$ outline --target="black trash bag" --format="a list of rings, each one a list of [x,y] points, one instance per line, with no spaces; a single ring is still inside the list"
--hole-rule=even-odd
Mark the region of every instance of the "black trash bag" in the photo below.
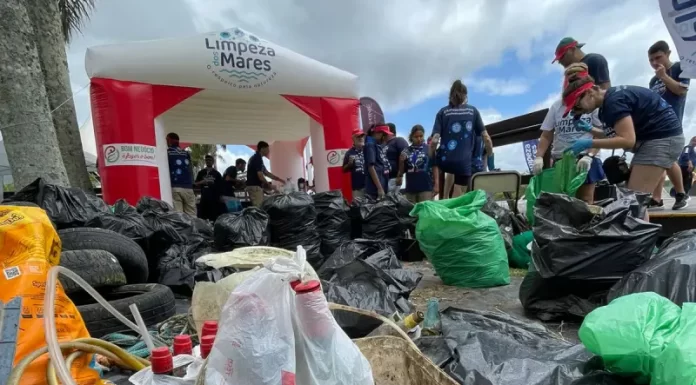
[[[384,199],[377,202],[369,197],[355,199],[352,204],[359,210],[361,225],[361,236],[366,239],[379,240],[386,241],[396,254],[399,249],[399,239],[403,237],[404,233],[402,224],[395,201],[391,199]]]
[[[487,196],[486,202],[481,209],[481,211],[496,221],[505,244],[506,250],[510,250],[513,244],[512,243],[514,235],[513,220],[514,215],[511,211],[496,203],[491,196]]]
[[[211,252],[213,248],[210,241],[202,238],[196,239],[189,239],[187,244],[177,244],[171,245],[159,259],[157,270],[159,276],[158,283],[168,286],[176,293],[189,296],[192,295],[195,282],[195,277],[197,273],[195,261],[200,257]]]
[[[137,210],[142,213],[149,210],[152,211],[164,213],[169,212],[174,212],[175,210],[173,206],[166,202],[157,199],[152,197],[147,196],[141,198],[138,202],[136,206]]]
[[[149,252],[148,245],[149,239],[153,233],[147,226],[143,217],[134,207],[129,205],[125,200],[121,199],[113,207],[114,212],[108,212],[100,213],[85,223],[85,227],[90,227],[111,230],[121,234],[133,240],[138,243],[146,254]]]
[[[657,254],[644,264],[625,276],[610,289],[607,301],[611,301],[619,297],[630,294],[644,292],[654,292],[670,300],[679,306],[686,302],[696,302],[696,230],[692,229],[677,233],[665,241],[661,246]]]
[[[600,214],[594,214],[586,203],[580,200],[560,194],[542,194],[538,199],[534,208],[535,221],[532,254],[536,268],[543,278],[562,277],[573,279],[619,279],[642,264],[650,258],[657,241],[661,226],[633,216],[633,210],[639,206],[635,195],[626,195],[605,206]]]
[[[517,213],[512,216],[512,221],[513,235],[515,236],[520,234],[531,230],[531,227],[530,227],[526,217],[522,213]]]
[[[624,380],[601,371],[601,361],[596,359],[580,344],[575,345],[559,339],[539,324],[530,323],[502,314],[453,308],[447,308],[441,313],[443,338],[420,343],[423,353],[433,358],[442,365],[444,371],[460,384],[471,385],[477,384],[496,385],[588,385],[592,384],[609,385],[625,384]],[[444,347],[449,350],[449,358],[445,358]]]
[[[279,194],[270,196],[265,199],[261,207],[269,216],[270,239],[271,246],[278,247],[293,251],[299,246],[303,246],[307,254],[307,260],[316,270],[323,262],[323,258],[320,252],[321,242],[316,225],[317,214],[312,197],[304,192],[293,192],[286,194]]]
[[[35,203],[40,207],[45,210],[48,216],[55,225],[57,229],[62,229],[76,227],[84,227],[87,222],[99,214],[103,213],[110,212],[109,206],[103,200],[92,193],[78,188],[69,188],[47,183],[41,178],[39,178],[22,189],[12,197],[12,201],[19,201]]]
[[[645,217],[651,197],[651,194],[634,191],[626,188],[613,185],[608,185],[606,186],[602,186],[603,192],[602,191],[603,199],[601,200],[595,200],[594,204],[601,207],[605,207],[619,200],[626,200],[626,202],[630,207],[632,217],[643,219]]]
[[[255,207],[249,207],[238,213],[230,213],[221,215],[216,221],[214,227],[214,236],[216,248],[220,251],[230,251],[236,248],[251,246],[264,246],[269,245],[269,232],[268,227],[269,221],[269,217],[267,213],[260,209]]]
[[[321,254],[324,256],[330,256],[343,242],[351,239],[351,223],[349,215],[349,209],[340,190],[324,192],[312,196],[317,214],[316,225],[318,229],[321,229],[320,235],[321,241]]]
[[[329,256],[321,267],[317,271],[317,275],[321,278],[327,280],[331,279],[336,271],[352,263],[356,260],[364,260],[372,255],[389,248],[389,246],[386,242],[382,241],[363,239],[350,240],[343,243]]]
[[[417,221],[417,217],[410,216],[410,212],[414,209],[414,204],[410,201],[402,194],[398,191],[393,191],[386,194],[385,199],[392,201],[396,207],[397,213],[397,218],[398,218],[402,228],[402,235],[405,230],[409,230],[413,233],[415,230],[415,225]]]

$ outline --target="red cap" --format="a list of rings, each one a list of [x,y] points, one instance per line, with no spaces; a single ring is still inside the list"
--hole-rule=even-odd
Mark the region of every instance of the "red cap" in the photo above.
[[[297,280],[292,282],[291,281],[290,285],[293,290],[299,285],[303,282],[301,280]]]
[[[211,351],[215,340],[215,336],[211,335],[206,335],[208,336],[203,336],[201,339],[200,350],[201,358],[205,359],[206,358],[207,358]]]
[[[173,354],[176,355],[185,354],[192,355],[192,341],[190,335],[183,335],[178,335],[174,337],[173,348]]]
[[[378,125],[380,126],[376,126],[372,131],[373,133],[375,132],[379,132],[383,133],[387,135],[391,135],[392,134],[388,126],[384,125]]]
[[[217,334],[218,328],[218,322],[216,321],[205,321],[203,325],[202,330],[201,336],[211,335],[215,336]]]
[[[365,132],[362,130],[358,128],[357,128],[352,131],[352,136],[361,136],[365,135]]]
[[[321,286],[320,287],[320,282],[317,280],[312,280],[307,282],[298,284],[293,288],[296,293],[298,294],[302,294],[314,292],[320,290]]]
[[[154,374],[165,374],[170,373],[173,369],[173,358],[169,348],[165,347],[159,347],[152,350],[150,358],[151,365],[151,369]]]

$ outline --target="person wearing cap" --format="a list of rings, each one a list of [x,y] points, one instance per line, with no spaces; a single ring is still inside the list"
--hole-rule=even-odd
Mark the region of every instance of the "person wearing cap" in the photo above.
[[[365,183],[366,179],[365,172],[364,152],[365,140],[365,133],[359,129],[355,129],[352,134],[353,143],[353,147],[345,153],[343,161],[343,172],[351,172],[351,186],[353,199],[364,197],[365,191]]]
[[[404,150],[409,147],[409,143],[402,137],[397,136],[396,126],[392,123],[387,123],[390,133],[387,139],[386,153],[390,164],[389,185],[388,191],[391,192],[400,190],[403,182],[397,178],[399,169],[400,157]]]
[[[386,145],[387,139],[391,133],[387,125],[377,125],[369,130],[369,135],[373,140],[367,141],[364,147],[364,160],[366,169],[365,184],[365,195],[375,199],[383,199],[387,190],[388,192],[388,182],[390,170],[390,165],[386,155]]]
[[[658,41],[649,48],[648,53],[649,62],[651,66],[655,71],[655,76],[650,80],[649,85],[650,89],[657,93],[671,105],[680,121],[683,121],[683,116],[688,88],[690,83],[690,79],[681,76],[682,71],[680,62],[672,63],[670,59],[671,52],[668,44],[664,41]],[[663,175],[657,187],[653,193],[652,198],[649,204],[649,208],[663,208],[662,192],[664,186],[665,176]],[[684,180],[688,175],[690,178],[691,172],[687,168],[675,163],[668,172],[670,179],[677,178]],[[688,194],[688,188],[685,192]]]
[[[201,190],[201,194],[199,216],[201,219],[205,219],[214,222],[220,214],[221,210],[221,197],[223,180],[221,175],[214,167],[215,160],[213,156],[209,154],[205,156],[205,163],[206,167],[198,172],[194,185],[198,186]]]
[[[173,204],[176,211],[182,212],[196,217],[196,198],[193,189],[193,173],[191,157],[189,152],[179,147],[179,136],[175,133],[169,133],[166,137],[167,147],[167,152],[172,192]]]
[[[401,181],[404,173],[406,177],[405,197],[413,204],[433,199],[433,191],[437,191],[438,186],[434,184],[431,172],[431,153],[424,139],[425,135],[425,129],[420,125],[415,125],[410,132],[409,139],[411,145],[404,150],[400,157],[399,167],[397,177],[397,183]]]
[[[556,48],[554,62],[558,61],[565,69],[572,64],[579,63],[583,63],[587,65],[589,75],[593,78],[598,86],[603,89],[609,88],[611,84],[609,73],[608,64],[604,56],[594,53],[585,54],[582,50],[584,43],[580,43],[572,37],[564,37],[558,44]]]
[[[606,132],[609,127],[615,136],[598,139],[582,138],[575,141],[569,149],[577,155],[591,148],[606,149],[633,149],[632,171],[627,184],[627,188],[649,194],[653,192],[665,171],[670,169],[682,152],[684,137],[681,122],[672,107],[656,93],[647,88],[636,86],[616,86],[605,90],[595,84],[591,76],[570,76],[563,94],[564,116],[571,111],[576,115],[591,113],[599,107],[599,119],[604,123]],[[673,181],[677,193],[673,209],[677,210],[686,207],[687,200],[680,177]]]
[[[599,134],[603,133],[602,129],[603,125],[599,118],[599,111],[595,110],[590,113],[576,117],[571,114],[564,114],[565,110],[561,97],[552,104],[541,126],[541,133],[533,168],[533,174],[538,175],[542,172],[544,163],[543,156],[551,145],[551,156],[556,163],[577,139],[585,138],[592,139],[594,132]],[[578,190],[575,197],[593,205],[596,183],[606,178],[601,161],[597,156],[599,149],[590,149],[579,154],[576,165],[578,172],[588,172],[585,182]],[[571,76],[587,76],[587,66],[583,63],[577,63],[569,66],[565,72],[565,82]],[[592,132],[587,130],[586,126],[595,127]]]
[[[461,195],[468,187],[473,170],[482,168],[480,164],[482,158],[474,156],[477,148],[477,137],[483,138],[486,132],[480,113],[476,108],[468,103],[467,88],[460,80],[456,80],[451,86],[448,105],[439,110],[436,115],[433,130],[433,140],[439,140],[440,145],[435,157],[433,168],[434,179],[438,179],[440,170],[446,173],[453,174],[454,189],[453,198]],[[444,191],[444,196],[448,195],[449,191]]]

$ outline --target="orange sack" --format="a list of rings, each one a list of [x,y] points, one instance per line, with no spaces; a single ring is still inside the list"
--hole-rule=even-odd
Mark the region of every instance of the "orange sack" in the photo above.
[[[59,264],[61,249],[61,240],[45,212],[41,208],[10,206],[0,206],[0,289],[0,301],[7,303],[17,296],[22,297],[22,304],[14,363],[15,365],[28,354],[46,345],[44,329],[44,297],[48,271],[53,266]],[[55,308],[57,333],[60,343],[90,336],[77,308],[65,294],[61,285],[58,283]],[[89,365],[93,355],[84,355],[73,362],[71,373],[78,385],[89,385],[102,384],[98,374]],[[47,383],[46,373],[49,356],[45,354],[31,364],[24,373],[21,379],[21,384],[42,385]]]

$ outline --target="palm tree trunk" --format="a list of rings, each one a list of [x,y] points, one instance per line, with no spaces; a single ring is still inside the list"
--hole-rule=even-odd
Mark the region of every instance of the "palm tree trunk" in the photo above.
[[[48,103],[35,40],[35,33],[23,0],[1,0],[0,5],[0,74],[0,125],[16,189],[22,188],[37,178],[42,177],[53,183],[68,185],[67,174],[61,157]]]
[[[68,177],[71,186],[91,190],[92,186],[87,169],[73,100],[68,68],[65,40],[62,28],[61,18],[58,6],[58,0],[26,0],[26,7],[33,24],[36,35],[36,43],[49,105],[53,112],[52,117],[61,155]]]

